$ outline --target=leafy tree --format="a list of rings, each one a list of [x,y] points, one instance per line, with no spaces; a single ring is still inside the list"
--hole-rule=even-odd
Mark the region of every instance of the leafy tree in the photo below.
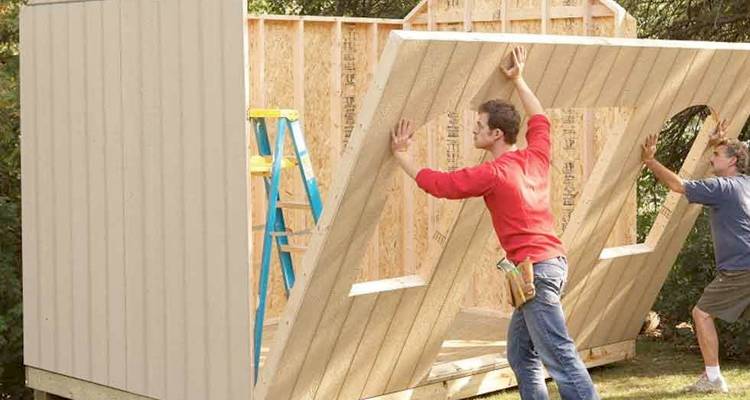
[[[697,40],[731,42],[746,42],[750,35],[750,3],[745,0],[620,0],[619,2],[639,22],[639,36],[645,38],[683,40]]]
[[[18,69],[19,64],[18,51],[18,15],[21,0],[1,0],[0,5],[0,399],[18,399],[29,395],[25,388],[22,364],[22,313],[21,290],[21,243],[20,198],[19,104]]]

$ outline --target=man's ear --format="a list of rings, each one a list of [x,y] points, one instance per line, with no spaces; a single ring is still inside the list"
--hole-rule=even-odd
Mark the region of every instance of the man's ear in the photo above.
[[[493,139],[498,140],[503,140],[504,138],[504,133],[501,129],[497,128],[492,130],[492,135]]]
[[[738,158],[739,157],[734,156],[732,157],[730,157],[730,166],[735,165],[733,166],[737,166]],[[733,163],[732,161],[733,159]]]

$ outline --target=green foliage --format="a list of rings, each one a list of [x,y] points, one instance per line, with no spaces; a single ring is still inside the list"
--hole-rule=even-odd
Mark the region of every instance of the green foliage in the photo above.
[[[0,5],[0,399],[18,399],[30,395],[25,388],[22,364],[22,346],[23,342],[22,323],[20,193],[19,121],[18,54],[18,13],[21,1],[17,0],[1,0]]]
[[[656,39],[693,40],[700,40],[734,42],[745,42],[750,36],[750,3],[746,0],[620,0],[619,3],[633,15],[639,23],[639,36]]]
[[[653,39],[698,40],[740,42],[750,41],[750,3],[745,0],[623,0],[619,2],[639,21],[639,36]],[[660,293],[654,308],[660,314],[663,324],[665,337],[695,349],[696,344],[694,336],[678,335],[674,327],[681,322],[691,321],[690,313],[705,287],[716,274],[712,239],[708,217],[708,210],[704,209],[691,232]],[[677,171],[685,159],[702,120],[709,113],[705,107],[693,107],[682,112],[667,123],[660,135],[660,146],[656,157],[673,171]],[[652,174],[644,172],[638,182],[639,199],[638,210],[638,236],[640,243],[644,240],[667,193],[663,185],[657,185]],[[750,322],[738,322],[730,325],[719,321],[718,326],[723,357],[750,360]],[[740,137],[746,140],[750,131],[750,124],[746,124]],[[726,115],[721,118],[733,118]]]

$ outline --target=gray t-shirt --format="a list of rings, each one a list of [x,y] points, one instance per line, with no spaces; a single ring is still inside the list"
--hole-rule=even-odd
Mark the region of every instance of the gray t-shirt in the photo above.
[[[710,220],[717,268],[721,270],[750,270],[750,176],[740,175],[729,177],[718,177],[699,180],[688,180],[684,182],[685,195],[690,203],[699,203],[710,207]]]

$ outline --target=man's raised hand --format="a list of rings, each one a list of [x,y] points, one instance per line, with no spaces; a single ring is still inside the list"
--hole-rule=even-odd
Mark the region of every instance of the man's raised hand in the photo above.
[[[505,61],[502,63],[500,68],[507,78],[511,80],[515,80],[522,78],[527,56],[525,48],[521,46],[516,46],[511,52]]]
[[[414,125],[412,121],[405,119],[401,119],[395,128],[391,132],[391,149],[394,154],[408,151],[413,139],[412,139],[414,132]]]
[[[658,136],[655,134],[650,134],[646,139],[646,140],[642,146],[642,160],[644,163],[654,159],[657,148]]]

